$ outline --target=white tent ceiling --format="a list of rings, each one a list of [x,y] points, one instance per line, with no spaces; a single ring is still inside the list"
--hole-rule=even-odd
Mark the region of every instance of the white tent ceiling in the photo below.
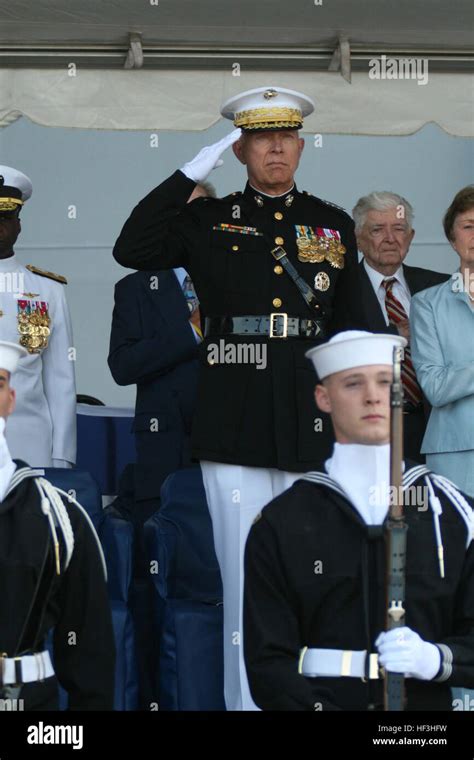
[[[129,31],[142,33],[145,44],[150,46],[219,45],[297,46],[334,45],[339,34],[347,34],[354,45],[418,49],[472,51],[474,13],[472,0],[342,0],[148,0],[26,0],[0,0],[0,46],[34,46],[38,43],[53,47],[70,44],[127,47]]]
[[[65,0],[0,0],[0,126],[24,114],[41,125],[125,129],[205,129],[219,118],[219,102],[240,90],[271,83],[304,90],[318,102],[318,112],[305,125],[309,131],[367,134],[409,134],[432,120],[452,135],[474,135],[473,43],[474,31],[474,3],[470,0],[273,0],[82,0],[78,3]],[[423,86],[412,80],[369,80],[369,61],[382,55],[397,59],[420,56],[429,63],[429,83]],[[351,83],[328,69],[339,39],[347,39],[350,46]],[[142,68],[124,70],[131,34],[138,35],[139,55],[128,63]],[[240,65],[239,76],[235,76],[235,62]]]

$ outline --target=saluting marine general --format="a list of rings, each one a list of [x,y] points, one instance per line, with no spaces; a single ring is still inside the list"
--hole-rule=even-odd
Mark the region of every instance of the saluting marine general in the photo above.
[[[13,382],[18,392],[18,405],[9,422],[6,435],[12,455],[39,467],[71,467],[76,462],[76,403],[75,372],[72,352],[73,344],[71,321],[64,291],[65,278],[32,265],[23,265],[18,259],[13,248],[21,230],[20,211],[33,192],[30,179],[20,171],[7,166],[0,166],[0,339],[16,343],[26,349],[27,356],[17,369]]]
[[[314,111],[314,103],[301,93],[277,87],[263,87],[234,96],[223,105],[221,115],[232,120],[237,129],[217,143],[200,151],[198,155],[149,193],[134,209],[115,245],[114,256],[122,265],[145,270],[184,266],[192,278],[205,319],[205,339],[200,347],[200,376],[197,407],[192,434],[193,454],[201,463],[224,590],[225,699],[229,710],[256,709],[249,693],[242,656],[243,552],[248,531],[259,509],[329,454],[333,439],[329,418],[316,421],[312,398],[312,374],[304,352],[327,337],[336,308],[339,280],[350,276],[358,264],[353,221],[342,209],[298,189],[293,178],[305,145],[299,133],[304,117]],[[185,206],[191,191],[221,162],[220,155],[231,145],[238,160],[247,167],[248,181],[244,190],[220,199],[204,198]],[[238,357],[237,347],[262,345],[267,354],[259,369],[251,362],[227,363],[216,361],[215,346],[223,340]]]

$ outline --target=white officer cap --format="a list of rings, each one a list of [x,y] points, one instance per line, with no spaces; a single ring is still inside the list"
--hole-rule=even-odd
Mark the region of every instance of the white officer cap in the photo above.
[[[376,365],[393,365],[393,348],[398,347],[404,347],[408,344],[404,337],[390,334],[378,334],[356,330],[349,330],[337,334],[326,343],[315,347],[306,352],[305,356],[312,361],[318,376],[322,380],[332,374],[361,366]]]
[[[267,86],[246,91],[230,98],[221,106],[221,115],[233,121],[235,126],[246,130],[295,129],[302,128],[303,118],[313,112],[315,107],[314,102],[308,97],[300,92],[279,87]]]
[[[11,167],[0,165],[0,211],[13,211],[20,208],[32,195],[32,184],[30,179],[23,173]]]
[[[0,368],[9,372],[12,373],[16,370],[19,360],[28,353],[26,349],[16,343],[4,341],[0,341]]]

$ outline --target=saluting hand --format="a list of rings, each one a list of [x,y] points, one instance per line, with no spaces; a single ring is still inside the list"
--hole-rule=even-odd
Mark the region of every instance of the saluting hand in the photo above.
[[[220,166],[224,163],[220,156],[228,147],[238,140],[241,135],[241,130],[239,127],[217,142],[210,146],[204,147],[191,161],[186,163],[181,170],[188,178],[196,182],[204,182],[212,170]]]

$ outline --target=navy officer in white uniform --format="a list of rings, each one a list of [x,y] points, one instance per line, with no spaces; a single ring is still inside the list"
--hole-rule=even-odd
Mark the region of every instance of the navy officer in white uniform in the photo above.
[[[18,393],[17,406],[8,423],[6,438],[13,457],[20,457],[34,467],[72,467],[76,460],[76,402],[75,369],[71,321],[65,294],[66,278],[30,265],[23,265],[16,256],[13,248],[21,230],[20,211],[33,192],[30,179],[20,171],[7,166],[0,166],[0,339],[16,343],[26,348],[27,356],[20,364],[12,381]]]

